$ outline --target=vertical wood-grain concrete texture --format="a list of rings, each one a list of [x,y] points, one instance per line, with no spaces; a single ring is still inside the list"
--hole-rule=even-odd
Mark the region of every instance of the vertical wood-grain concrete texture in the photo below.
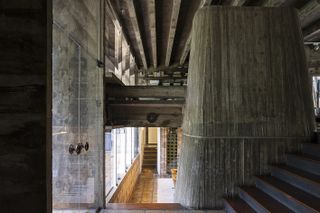
[[[50,52],[50,43],[51,31],[48,27],[47,20],[47,16],[51,13],[47,11],[47,6],[50,7],[50,1],[39,0],[25,1],[0,1],[0,121],[0,212],[6,212],[15,213],[24,211],[37,213],[50,212],[51,195],[50,186],[51,179],[50,174],[51,166],[46,164],[46,159],[50,160],[50,151],[46,152],[47,147],[51,148],[50,139],[46,140],[47,128],[49,131],[51,125],[47,123],[47,111],[46,106],[50,107],[50,95],[47,98],[46,93],[50,93],[50,63],[51,59],[47,57]]]
[[[231,195],[237,192],[236,186],[240,184],[252,184],[253,175],[267,173],[269,169],[267,163],[278,162],[284,160],[284,152],[299,150],[299,142],[308,141],[314,128],[311,95],[311,83],[307,72],[301,32],[297,12],[289,8],[260,8],[252,7],[248,8],[230,7],[207,7],[198,11],[193,22],[191,52],[189,67],[187,96],[183,124],[183,140],[177,180],[176,201],[186,206],[198,209],[222,208],[222,196]]]
[[[52,111],[53,115],[52,119],[53,131],[53,163],[52,167],[53,175],[53,206],[55,209],[74,208],[100,208],[104,206],[103,167],[103,81],[103,70],[97,67],[97,60],[103,61],[103,57],[99,51],[99,27],[101,23],[99,0],[53,0],[53,77],[53,106]],[[70,154],[68,150],[70,145],[76,146],[81,143],[83,144],[89,143],[89,151],[83,150],[78,156],[76,153]]]

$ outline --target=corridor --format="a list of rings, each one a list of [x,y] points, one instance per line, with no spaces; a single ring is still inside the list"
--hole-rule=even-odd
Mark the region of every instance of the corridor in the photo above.
[[[174,203],[174,187],[173,182],[171,178],[159,178],[159,177],[154,169],[144,168],[141,173],[137,184],[135,188],[129,203]]]

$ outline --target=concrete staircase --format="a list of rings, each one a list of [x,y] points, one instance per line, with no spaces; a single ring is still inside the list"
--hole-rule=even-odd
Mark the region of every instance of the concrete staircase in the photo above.
[[[225,208],[227,213],[236,213],[267,212],[284,213],[288,212],[311,213],[320,212],[320,143],[305,143],[302,148],[302,152],[297,154],[287,154],[285,164],[271,165],[271,174],[264,176],[255,176],[255,186],[245,186],[239,187],[240,192],[238,197],[228,198],[225,199]]]
[[[151,144],[147,145],[144,148],[143,164],[142,166],[143,168],[147,168],[156,169],[157,167],[157,144],[155,144],[149,145]]]

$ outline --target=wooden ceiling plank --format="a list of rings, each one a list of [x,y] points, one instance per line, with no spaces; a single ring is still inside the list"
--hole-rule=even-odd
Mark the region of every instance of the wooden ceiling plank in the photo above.
[[[232,0],[230,4],[230,6],[241,6],[247,1],[245,0]]]
[[[166,51],[165,65],[168,66],[169,66],[171,58],[172,50],[175,36],[177,25],[179,14],[181,4],[181,0],[173,0],[172,12],[171,16],[170,27],[168,38],[167,50]]]
[[[182,54],[180,58],[180,63],[182,66],[185,62],[189,52],[190,52],[191,38],[191,30],[189,34],[189,35],[185,44]],[[205,6],[211,5],[212,1],[213,0],[202,0],[202,1],[199,6],[199,10],[200,9]]]
[[[315,41],[313,40],[318,39],[320,40],[319,36],[320,34],[320,19],[313,24],[305,28],[303,31],[304,40],[307,41]]]
[[[320,18],[320,0],[311,0],[302,7],[299,11],[300,19],[302,28],[306,27],[313,22],[319,18]]]
[[[109,86],[106,91],[107,91],[109,97],[143,97],[164,98],[184,98],[186,94],[186,87],[180,86],[172,86],[168,87],[164,86],[133,86],[119,87],[115,87]]]
[[[262,5],[262,6],[269,7],[278,7],[282,5],[282,4],[286,2],[286,0],[264,0],[263,4]]]
[[[121,31],[123,37],[125,41],[128,46],[130,54],[134,55],[133,54],[131,48],[129,48],[133,45],[130,42],[129,37],[126,33],[122,28],[123,24],[120,19],[115,9],[113,4],[112,4],[110,0],[106,0],[106,4],[105,5],[106,9],[106,13],[108,13],[108,14],[112,20],[116,29],[120,31]]]
[[[156,68],[158,63],[157,60],[157,42],[156,25],[156,9],[155,0],[149,0],[148,3],[148,9],[150,28],[151,37],[152,53],[153,66]]]
[[[134,0],[126,0],[127,7],[128,9],[129,15],[134,31],[136,39],[143,65],[144,68],[147,69],[147,65],[145,53],[143,45],[142,40],[140,29],[138,23],[138,21],[135,7],[133,1]]]

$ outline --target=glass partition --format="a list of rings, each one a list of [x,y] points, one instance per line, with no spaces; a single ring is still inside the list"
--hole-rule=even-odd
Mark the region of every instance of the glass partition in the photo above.
[[[138,128],[131,128],[123,128],[113,129],[110,131],[105,133],[105,168],[106,196],[110,197],[110,193],[112,193],[115,186],[119,185],[123,178],[129,170],[135,158],[139,152]]]
[[[127,170],[130,166],[132,162],[132,143],[133,145],[132,130],[134,128],[125,128],[126,132],[126,168]]]
[[[96,67],[96,59],[89,55],[79,43],[59,25],[56,22],[53,26],[53,102],[52,110],[53,142],[52,150],[53,154],[52,159],[53,173],[53,209],[87,209],[100,207],[103,196],[101,188],[103,186],[102,176],[103,144],[103,108],[102,104],[103,90],[103,72]]]

